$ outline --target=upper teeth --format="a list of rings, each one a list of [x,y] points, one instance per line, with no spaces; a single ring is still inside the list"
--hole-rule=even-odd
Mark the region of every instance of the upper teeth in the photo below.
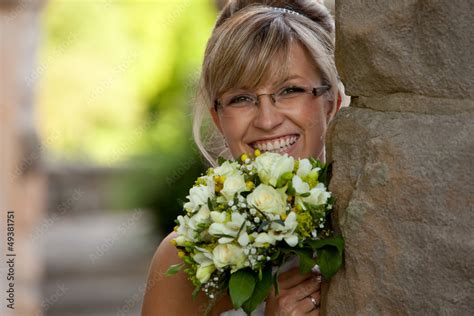
[[[257,142],[253,144],[253,147],[258,149],[262,151],[270,151],[279,152],[294,144],[298,138],[297,136],[289,136],[291,137],[286,137],[268,141]]]

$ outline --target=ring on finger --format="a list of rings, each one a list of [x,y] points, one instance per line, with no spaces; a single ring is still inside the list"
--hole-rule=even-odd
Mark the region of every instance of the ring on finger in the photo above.
[[[315,299],[315,298],[310,295],[307,297],[310,298],[311,301],[315,308],[318,308],[320,305],[319,301]]]

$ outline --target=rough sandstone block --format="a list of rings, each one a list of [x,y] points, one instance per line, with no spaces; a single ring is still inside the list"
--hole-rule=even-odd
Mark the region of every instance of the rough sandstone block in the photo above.
[[[336,0],[336,59],[341,78],[345,84],[349,95],[356,96],[371,96],[403,92],[410,92],[422,95],[457,99],[462,98],[474,99],[474,65],[473,61],[474,41],[474,29],[472,25],[473,1],[448,1],[400,0],[396,1],[384,0],[356,0],[352,1]]]
[[[345,266],[323,289],[322,315],[470,315],[474,309],[474,238],[473,229],[474,187],[472,183],[474,176],[474,113],[463,113],[449,115],[375,111],[371,109],[350,107],[342,110],[331,124],[328,133],[328,161],[333,163],[333,175],[329,188],[338,199],[336,204],[335,221],[346,240]]]

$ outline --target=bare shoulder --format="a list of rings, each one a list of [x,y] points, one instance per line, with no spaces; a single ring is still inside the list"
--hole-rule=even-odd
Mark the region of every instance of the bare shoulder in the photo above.
[[[161,274],[166,272],[170,265],[182,262],[177,253],[177,249],[172,245],[172,240],[178,236],[174,231],[164,238],[158,247],[153,257],[150,268],[150,272],[159,272]]]
[[[178,255],[177,250],[171,242],[176,236],[174,232],[170,234],[161,242],[154,255],[149,269],[147,285],[141,314],[143,316],[166,315],[203,315],[208,305],[208,300],[201,292],[194,301],[192,298],[193,285],[186,277],[185,273],[181,271],[176,274],[171,276],[167,276],[166,272],[171,265],[182,262]],[[226,299],[222,299],[211,312],[211,315],[218,315],[223,311],[231,309],[230,302]]]
[[[171,276],[167,276],[166,272],[170,266],[181,262],[176,249],[170,242],[176,237],[176,233],[171,233],[161,242],[154,255],[149,269],[147,285],[142,308],[142,316],[167,315],[200,315],[196,311],[202,299],[192,300],[193,285],[186,278],[183,271]]]

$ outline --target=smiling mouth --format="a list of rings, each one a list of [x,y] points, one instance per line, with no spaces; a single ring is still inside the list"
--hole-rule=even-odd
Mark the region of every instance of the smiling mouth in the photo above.
[[[257,141],[249,144],[253,149],[258,149],[262,152],[284,153],[289,151],[298,140],[301,135],[293,134],[268,140]]]

